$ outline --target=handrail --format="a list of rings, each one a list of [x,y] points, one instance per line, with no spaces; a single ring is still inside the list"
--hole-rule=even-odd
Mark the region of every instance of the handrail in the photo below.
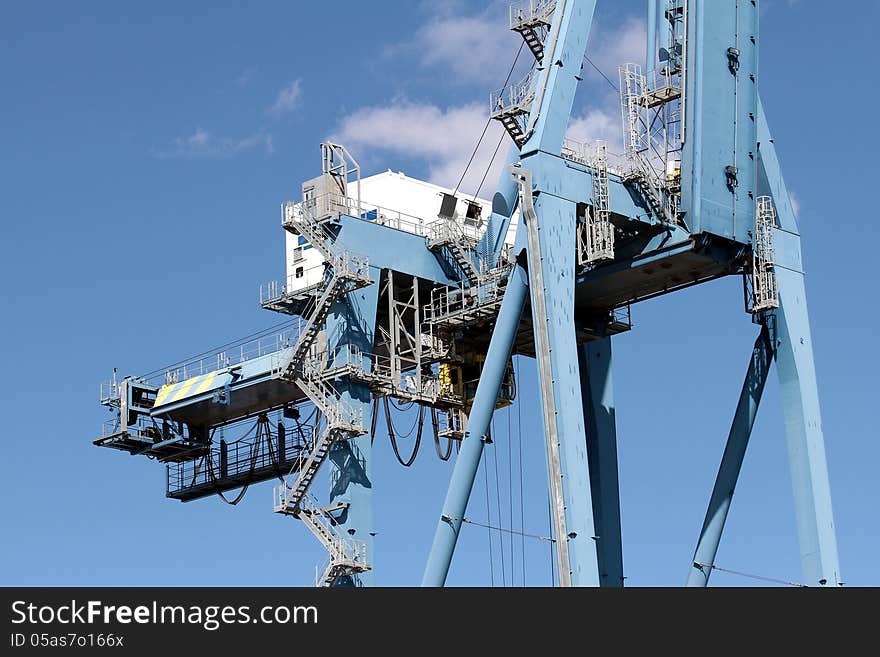
[[[261,337],[230,348],[224,349],[169,369],[164,374],[164,383],[168,385],[186,380],[193,377],[219,370],[280,351],[295,344],[303,326],[301,319],[297,325],[276,334]]]

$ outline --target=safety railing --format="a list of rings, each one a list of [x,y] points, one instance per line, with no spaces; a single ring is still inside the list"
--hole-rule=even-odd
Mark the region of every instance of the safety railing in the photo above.
[[[490,117],[495,118],[505,114],[524,113],[528,112],[535,95],[535,81],[536,69],[532,69],[521,81],[509,85],[500,90],[490,93]]]
[[[426,235],[426,222],[424,218],[398,210],[392,209],[337,193],[329,193],[300,203],[286,202],[283,206],[283,226],[295,228],[310,217],[315,221],[331,214],[341,214],[402,231],[422,236]]]
[[[166,472],[166,492],[172,496],[184,493],[188,490],[212,486],[216,484],[219,487],[231,480],[246,479],[250,476],[255,476],[267,470],[277,470],[276,474],[284,476],[290,473],[291,466],[307,456],[310,443],[303,440],[298,433],[287,433],[283,445],[278,439],[277,431],[267,436],[254,437],[227,443],[224,450],[217,442],[212,447],[208,455],[198,459],[168,464]],[[304,426],[306,436],[313,436],[312,427]]]
[[[157,442],[162,439],[162,431],[158,425],[150,418],[140,414],[134,424],[124,427],[118,415],[115,419],[102,421],[100,437],[111,436],[125,431],[131,436],[148,441]]]
[[[307,354],[302,360],[299,367],[302,376],[315,380],[325,379],[348,375],[365,376],[370,364],[370,355],[365,353],[355,345],[347,345],[335,349],[320,352],[314,351]]]
[[[118,380],[113,380],[102,382],[100,386],[99,398],[100,404],[108,406],[118,406],[120,402],[120,389]]]
[[[563,158],[590,167],[596,166],[596,148],[595,143],[587,143],[565,137],[561,154]],[[631,161],[626,155],[606,152],[608,172],[624,178],[628,177],[632,171],[633,165]]]
[[[426,237],[428,240],[429,244],[434,243],[455,242],[472,248],[479,240],[481,236],[481,227],[474,225],[469,225],[462,222],[443,218],[430,222],[427,226]]]
[[[257,338],[228,348],[222,349],[166,370],[164,376],[164,383],[169,385],[183,381],[193,377],[202,375],[271,354],[276,353],[295,344],[304,324],[304,320],[299,320],[295,325],[278,333]]]
[[[620,307],[616,308],[611,311],[611,323],[620,328],[626,327],[628,329],[632,327],[631,309],[630,305]]]
[[[424,319],[427,324],[439,323],[452,320],[463,315],[472,315],[496,306],[502,301],[508,278],[510,274],[510,266],[505,266],[494,270],[488,275],[481,278],[473,285],[467,285],[463,283],[456,287],[450,286],[433,290],[430,303],[424,307]]]
[[[327,268],[322,261],[320,264],[307,268],[299,275],[294,274],[287,277],[286,281],[273,280],[260,285],[260,305],[270,305],[294,296],[304,296],[321,287],[323,271]],[[311,283],[308,281],[317,281]]]
[[[521,0],[511,4],[509,10],[509,25],[511,30],[517,30],[524,26],[539,24],[549,25],[552,19],[553,10],[555,10],[556,0]]]

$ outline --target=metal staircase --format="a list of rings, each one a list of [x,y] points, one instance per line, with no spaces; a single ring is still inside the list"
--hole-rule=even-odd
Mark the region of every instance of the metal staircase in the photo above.
[[[590,163],[592,178],[592,195],[593,205],[578,230],[578,263],[584,265],[614,258],[614,228],[610,220],[608,163],[606,143],[601,141],[597,143],[595,158]]]
[[[330,561],[321,578],[321,585],[332,586],[340,576],[369,570],[363,545],[338,536],[332,529],[333,517],[310,500],[309,489],[334,442],[353,438],[364,433],[363,412],[345,403],[331,381],[341,375],[335,369],[325,369],[322,359],[310,356],[314,344],[335,304],[347,293],[373,283],[369,273],[368,260],[345,251],[338,253],[332,248],[332,237],[325,227],[338,213],[334,195],[330,194],[297,203],[287,203],[282,206],[284,228],[304,237],[324,256],[326,268],[325,280],[314,300],[304,327],[289,354],[273,368],[273,376],[295,383],[312,402],[326,421],[324,429],[317,434],[307,457],[291,471],[291,477],[296,471],[296,480],[292,486],[285,482],[276,488],[274,510],[278,513],[295,517],[303,521],[330,554]]]
[[[634,168],[623,177],[623,182],[633,185],[644,200],[655,217],[661,220],[670,223],[675,223],[668,213],[660,190],[649,178],[643,171]]]
[[[302,236],[328,260],[333,259],[333,254],[329,247],[330,234],[325,231],[326,224],[333,218],[329,213],[322,216],[319,212],[318,199],[311,199],[298,203],[288,201],[282,204],[282,227],[289,231]]]
[[[553,14],[556,4],[556,0],[524,0],[510,5],[510,29],[520,34],[537,61],[542,61],[544,54],[544,38],[551,24]]]
[[[430,226],[427,241],[428,248],[433,251],[444,249],[454,261],[467,281],[475,283],[479,280],[480,272],[478,268],[474,263],[473,258],[476,241],[464,234],[460,225],[453,220],[441,219]]]
[[[516,144],[521,147],[527,136],[527,123],[535,97],[535,71],[533,68],[522,81],[508,86],[490,95],[490,118],[500,121]]]
[[[286,505],[284,497],[276,495],[276,512],[300,518],[329,553],[329,560],[317,582],[319,586],[332,587],[340,577],[367,571],[372,568],[367,561],[366,546],[361,542],[340,536],[334,528],[336,523],[330,512],[319,505],[313,496],[304,496],[296,508]]]
[[[624,177],[624,182],[632,184],[648,204],[653,214],[659,219],[668,223],[678,223],[677,204],[680,188],[675,175],[668,174],[668,168],[680,160],[681,143],[681,108],[682,96],[680,87],[676,86],[677,77],[656,72],[645,75],[638,64],[628,64],[620,68],[620,91],[625,153],[630,162],[631,169]]]
[[[280,366],[278,376],[296,382],[296,369],[308,352],[334,305],[342,295],[372,283],[369,273],[368,259],[354,256],[347,251],[338,256],[331,254],[327,261],[330,268],[327,281],[320,295],[316,297],[313,308],[295,346],[286,362]]]

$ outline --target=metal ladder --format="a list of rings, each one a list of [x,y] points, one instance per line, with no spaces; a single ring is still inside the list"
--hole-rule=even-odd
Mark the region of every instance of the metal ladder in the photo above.
[[[578,232],[578,263],[584,265],[614,258],[614,228],[610,220],[610,202],[607,151],[607,144],[601,140],[597,145],[595,158],[591,162],[593,207],[586,217]]]
[[[752,305],[749,312],[755,313],[779,307],[779,289],[774,269],[775,251],[773,231],[776,226],[776,214],[771,196],[761,196],[756,199],[755,231],[753,241],[752,280]]]
[[[544,54],[544,46],[541,32],[551,25],[552,17],[556,4],[556,0],[525,0],[520,2],[513,3],[510,7],[510,29],[520,34],[537,61],[542,61]]]

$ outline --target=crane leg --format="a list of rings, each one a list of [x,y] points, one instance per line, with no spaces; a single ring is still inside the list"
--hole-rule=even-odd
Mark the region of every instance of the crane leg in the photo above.
[[[762,326],[761,332],[756,340],[747,372],[709,504],[687,579],[687,587],[704,587],[708,584],[736,485],[773,357],[773,350],[767,326]]]
[[[455,464],[423,577],[422,586],[435,587],[444,586],[459,533],[482,454],[491,418],[496,406],[498,394],[513,347],[527,293],[526,273],[518,263],[511,273],[492,336],[463,439]]]
[[[786,430],[804,583],[810,586],[823,585],[837,586],[841,584],[838,554],[832,509],[829,478],[821,420],[803,273],[777,266],[776,272],[780,293],[780,308],[776,311],[778,343],[776,358]]]
[[[758,193],[772,195],[780,227],[775,232],[775,271],[780,293],[780,306],[776,311],[776,358],[786,430],[804,582],[808,585],[840,585],[840,571],[830,492],[830,487],[822,427],[805,289],[799,230],[762,104],[759,98],[758,115],[759,166]]]
[[[545,193],[540,194],[531,208],[531,193],[523,194],[523,213],[527,230],[530,291],[547,454],[551,502],[560,586],[600,586],[592,507],[590,469],[588,461],[574,318],[574,265],[576,208],[573,202]],[[525,171],[525,189],[531,190],[530,174]]]
[[[578,352],[591,489],[600,585],[604,587],[622,587],[624,582],[618,471],[616,427],[613,391],[611,337],[588,342],[581,345]]]

